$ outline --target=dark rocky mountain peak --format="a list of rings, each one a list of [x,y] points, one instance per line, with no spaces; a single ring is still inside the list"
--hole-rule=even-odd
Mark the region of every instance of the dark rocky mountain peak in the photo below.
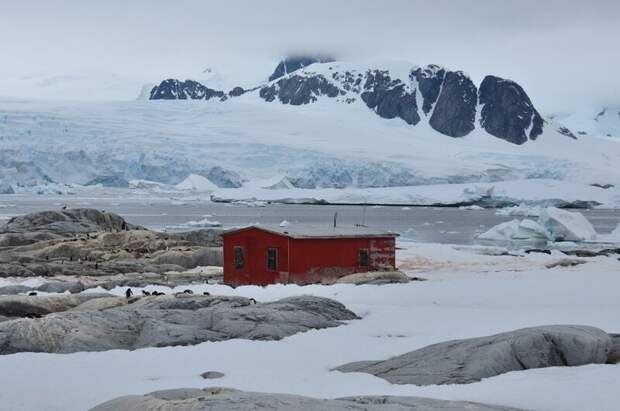
[[[524,144],[528,139],[535,140],[543,131],[544,121],[533,105],[525,91],[518,84],[513,81],[489,75],[485,77],[481,84],[479,94],[480,102],[483,106],[480,119],[481,125],[489,134],[516,144]]]
[[[273,73],[269,77],[268,81],[273,81],[295,71],[315,63],[320,63],[333,62],[334,60],[333,58],[326,56],[290,56],[279,62]]]
[[[221,101],[249,94],[257,94],[264,101],[298,106],[318,102],[320,97],[329,98],[345,104],[360,102],[381,118],[400,120],[411,126],[415,126],[423,120],[440,134],[456,138],[468,135],[478,127],[493,136],[514,144],[522,144],[542,134],[545,123],[522,87],[513,81],[493,76],[486,76],[478,88],[466,73],[459,71],[452,71],[434,64],[410,69],[406,66],[396,65],[390,68],[357,66],[320,57],[296,57],[283,60],[270,78],[271,82],[251,88],[236,87],[227,93],[211,89],[193,80],[182,81],[171,79],[166,80],[151,90],[151,99],[206,99],[217,98]],[[564,131],[557,131],[572,138],[576,137]],[[481,124],[476,124],[477,114]]]
[[[152,89],[150,95],[151,100],[167,99],[168,100],[178,100],[193,99],[208,100],[215,97],[220,98],[224,96],[224,92],[209,88],[196,81],[190,80],[181,81],[176,79],[168,79],[163,81]]]

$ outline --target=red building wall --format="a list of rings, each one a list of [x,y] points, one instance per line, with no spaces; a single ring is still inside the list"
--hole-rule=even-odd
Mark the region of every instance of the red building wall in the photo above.
[[[256,228],[249,228],[224,235],[224,283],[231,285],[242,285],[246,284],[263,285],[278,283],[293,283],[304,284],[326,282],[331,282],[340,277],[352,273],[370,271],[388,267],[395,268],[395,241],[394,237],[366,238],[292,238]],[[271,247],[277,248],[277,271],[267,270],[267,249]],[[234,247],[242,247],[244,251],[244,267],[235,269]],[[359,266],[359,249],[368,249],[369,263],[367,268]]]
[[[224,235],[224,283],[232,285],[252,284],[263,285],[288,282],[288,260],[288,248],[289,238],[258,229],[248,229]],[[267,270],[266,257],[268,247],[277,247],[277,271]],[[239,246],[244,249],[245,261],[244,267],[240,269],[235,268],[234,259],[234,246]]]
[[[326,282],[331,282],[345,275],[357,272],[363,272],[375,270],[388,266],[395,267],[395,243],[394,238],[335,238],[331,239],[292,239],[290,250],[290,269],[289,282],[303,284]],[[358,254],[360,249],[366,249],[369,253],[369,267],[360,267]]]

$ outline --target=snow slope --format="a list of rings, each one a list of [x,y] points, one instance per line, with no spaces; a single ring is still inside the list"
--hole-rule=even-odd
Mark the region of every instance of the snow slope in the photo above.
[[[589,184],[620,184],[620,144],[610,139],[598,138],[570,139],[547,127],[543,135],[520,146],[492,137],[480,128],[462,138],[453,138],[440,134],[422,121],[414,129],[399,119],[385,119],[370,114],[363,103],[344,104],[326,98],[315,104],[295,106],[264,102],[255,95],[250,94],[226,101],[51,102],[9,99],[0,99],[0,179],[24,190],[50,181],[83,184],[97,177],[119,175],[127,180],[140,179],[177,184],[192,174],[206,174],[215,165],[239,174],[247,187],[255,187],[257,181],[282,177],[288,179],[274,189],[290,186],[290,181],[301,181],[311,188],[343,188],[368,189],[369,203],[375,195],[372,187],[412,187],[425,185],[511,181],[527,189],[530,179],[558,180],[573,184],[568,196],[579,190],[590,190]],[[610,190],[597,189],[595,196],[615,197]],[[290,190],[290,196],[297,196],[296,190]],[[239,191],[239,198],[245,198],[243,191]]]

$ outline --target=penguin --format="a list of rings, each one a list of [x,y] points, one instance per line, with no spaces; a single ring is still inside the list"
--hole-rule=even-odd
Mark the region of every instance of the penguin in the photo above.
[[[37,292],[33,291],[31,292],[30,293],[29,291],[28,296],[36,296],[38,295]]]
[[[195,293],[193,291],[189,289],[185,289],[183,292],[183,294],[191,294]]]
[[[250,304],[255,304],[258,302],[253,298],[249,298],[249,301],[252,303]]]
[[[212,295],[208,292],[206,291],[202,293],[204,294],[202,295],[208,296]]]
[[[151,294],[150,292],[143,290],[142,293],[144,296],[150,296]]]
[[[132,292],[131,288],[127,288],[126,293],[125,291],[126,298],[130,298],[133,294],[133,290]]]

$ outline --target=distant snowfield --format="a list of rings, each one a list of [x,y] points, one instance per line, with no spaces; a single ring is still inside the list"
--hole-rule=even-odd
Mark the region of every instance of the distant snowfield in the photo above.
[[[215,166],[237,173],[244,181],[243,188],[216,190],[216,196],[239,200],[253,198],[268,200],[322,198],[328,201],[367,203],[425,204],[435,199],[449,202],[462,197],[465,190],[476,184],[506,192],[522,199],[546,200],[558,197],[596,201],[610,207],[620,207],[620,142],[608,138],[584,137],[574,140],[555,132],[551,123],[537,140],[518,146],[496,138],[479,129],[462,138],[451,138],[436,132],[423,122],[413,128],[399,119],[387,120],[373,114],[360,101],[350,104],[323,99],[315,104],[295,106],[264,102],[255,95],[245,95],[225,102],[209,101],[54,102],[8,99],[0,100],[0,141],[4,158],[0,158],[0,176],[9,182],[25,178],[12,162],[19,161],[36,177],[42,172],[54,181],[73,184],[84,184],[97,177],[122,174],[131,179],[163,181],[171,187],[196,191],[216,189],[209,182],[192,175],[204,175],[206,170]],[[292,178],[318,183],[316,190],[290,188]],[[616,185],[608,190],[591,187],[593,183]],[[20,186],[17,191],[42,191],[47,190]]]
[[[166,388],[221,386],[257,391],[290,393],[320,397],[333,397],[364,394],[414,395],[448,399],[469,400],[544,411],[618,410],[617,393],[613,388],[620,379],[620,365],[591,365],[579,367],[563,367],[514,372],[466,385],[416,387],[408,385],[394,385],[368,374],[346,374],[329,370],[345,362],[386,358],[434,343],[451,339],[481,336],[523,327],[547,324],[582,324],[600,327],[608,332],[620,332],[617,315],[620,307],[617,291],[620,287],[620,261],[610,257],[584,259],[587,263],[573,267],[546,269],[545,265],[567,257],[556,251],[551,255],[505,256],[491,255],[502,249],[398,242],[397,264],[412,276],[425,277],[428,281],[386,286],[319,285],[307,286],[284,285],[231,288],[213,285],[181,287],[221,294],[241,295],[267,302],[291,295],[310,294],[337,299],[363,318],[336,328],[307,332],[272,342],[234,340],[193,346],[61,355],[25,353],[0,357],[0,403],[5,410],[84,410],[98,403],[121,395],[143,393]],[[198,374],[211,370],[225,372],[224,379],[205,381]],[[120,296],[125,289],[116,289]]]

